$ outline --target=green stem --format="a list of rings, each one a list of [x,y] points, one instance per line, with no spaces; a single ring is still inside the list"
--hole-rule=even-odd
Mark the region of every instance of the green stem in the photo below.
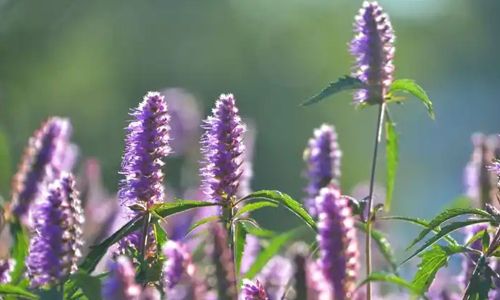
[[[384,118],[385,107],[386,105],[384,101],[379,105],[378,118],[377,123],[375,140],[373,154],[368,198],[367,209],[368,210],[366,224],[367,222],[367,227],[365,243],[366,271],[366,277],[368,278],[372,271],[372,263],[371,242],[372,220],[373,199],[375,180],[376,169],[378,152],[379,145],[381,141]],[[367,300],[371,300],[372,296],[372,291],[371,282],[368,280],[367,285]]]
[[[146,262],[145,256],[148,240],[148,235],[149,227],[151,220],[152,217],[150,213],[148,212],[147,211],[146,215],[143,229],[141,238],[140,251],[140,257],[142,261],[142,265],[144,265],[145,260]]]

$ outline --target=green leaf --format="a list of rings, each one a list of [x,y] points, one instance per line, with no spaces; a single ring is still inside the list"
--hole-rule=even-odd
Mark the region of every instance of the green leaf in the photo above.
[[[157,251],[161,251],[161,248],[163,248],[163,245],[167,242],[168,238],[167,234],[160,224],[158,222],[154,222],[153,225],[153,230],[156,242],[159,246]]]
[[[108,238],[96,246],[92,246],[89,253],[81,264],[80,263],[79,269],[83,272],[91,273],[95,268],[100,260],[105,254],[108,248],[132,232],[140,228],[144,221],[144,216],[140,216],[133,219],[126,224]]]
[[[382,232],[372,228],[371,233],[371,237],[375,242],[380,252],[389,264],[393,272],[397,274],[397,270],[398,266],[394,257],[394,253],[390,244],[388,240]],[[366,224],[364,223],[356,222],[356,227],[366,233]]]
[[[490,214],[485,211],[480,209],[470,208],[457,208],[453,209],[448,209],[441,213],[429,222],[428,228],[424,229],[412,242],[407,249],[411,248],[413,246],[420,241],[430,232],[435,228],[445,222],[453,218],[463,215],[468,215],[470,214],[479,216],[490,219],[491,221],[495,221]]]
[[[81,289],[82,293],[90,300],[101,300],[101,282],[99,278],[91,276],[85,273],[79,272],[71,276],[70,280],[73,280],[76,287]]]
[[[25,266],[25,260],[28,252],[29,242],[29,238],[28,233],[22,226],[18,221],[13,221],[15,222],[10,223],[10,231],[13,238],[13,242],[11,250],[11,256],[16,262],[13,272],[11,274],[11,282],[15,284],[19,283],[21,279],[24,272]]]
[[[475,269],[472,275],[464,296],[464,299],[471,300],[485,300],[489,299],[489,292],[493,286],[493,282],[492,277],[496,274],[489,267],[485,257],[483,255],[478,261]]]
[[[402,264],[406,262],[426,249],[431,246],[438,241],[444,236],[458,229],[471,225],[481,223],[489,222],[489,220],[487,219],[479,219],[475,220],[470,220],[459,222],[455,222],[445,226],[434,236],[428,240],[417,250],[408,258],[403,261]]]
[[[7,136],[4,130],[0,128],[0,193],[6,195],[9,190],[10,179],[11,173],[11,161],[12,161],[8,143]]]
[[[0,296],[13,296],[17,299],[21,298],[22,299],[38,299],[40,298],[36,295],[20,287],[13,285],[7,284],[3,284],[1,285],[0,286]]]
[[[151,209],[155,216],[164,218],[168,216],[172,215],[188,210],[195,208],[205,207],[210,206],[221,205],[218,203],[209,202],[205,201],[185,200],[178,200],[174,202],[170,202],[160,203],[152,206]]]
[[[290,231],[281,234],[275,237],[269,241],[269,245],[263,249],[257,257],[252,265],[243,278],[253,279],[253,277],[257,275],[271,258],[278,253],[283,246],[287,243],[294,239],[300,232],[300,228],[297,228]]]
[[[319,93],[309,99],[300,105],[304,106],[308,106],[319,102],[330,96],[331,96],[342,91],[363,88],[364,86],[363,82],[357,78],[349,76],[340,77],[337,81],[331,83]]]
[[[398,135],[395,129],[395,123],[390,119],[387,113],[387,118],[385,123],[386,139],[386,161],[387,175],[386,190],[387,190],[385,202],[384,207],[386,211],[389,211],[391,206],[393,193],[395,185],[396,174],[399,161]]]
[[[406,92],[411,94],[420,100],[425,106],[430,117],[433,119],[435,118],[435,115],[432,102],[423,88],[417,84],[414,80],[408,79],[398,79],[393,82],[390,87],[390,94],[397,91],[401,91]]]
[[[186,234],[186,236],[188,235],[196,229],[201,226],[215,221],[219,221],[222,219],[218,216],[208,216],[210,217],[205,217],[191,225]]]
[[[315,231],[317,231],[316,223],[313,219],[300,203],[293,199],[288,195],[279,191],[273,190],[262,190],[253,193],[245,197],[244,200],[257,200],[261,199],[269,201],[273,201],[277,203],[281,203],[283,205],[296,215],[310,227]]]
[[[244,226],[239,222],[236,222],[235,225],[234,237],[235,241],[234,253],[235,263],[236,273],[237,277],[240,274],[241,264],[245,246],[246,238],[247,233]]]
[[[401,216],[381,216],[383,217],[378,217],[378,220],[398,220],[403,221],[420,226],[426,228],[430,228],[429,223],[428,221],[418,218],[407,217]],[[449,236],[445,236],[444,238],[450,245],[455,246],[459,244],[456,240]],[[435,226],[431,231],[435,233],[439,232],[442,229],[438,226]]]
[[[378,272],[373,272],[365,279],[358,285],[357,289],[358,289],[362,286],[368,282],[385,282],[394,284],[405,289],[409,290],[411,293],[416,294],[418,293],[418,289],[411,283],[400,277],[394,274]]]
[[[447,265],[449,258],[451,255],[465,251],[465,248],[461,247],[447,247],[438,245],[434,245],[432,248],[420,254],[421,261],[419,265],[418,264],[418,269],[411,284],[418,290],[418,294],[424,294],[428,289],[432,283],[438,270]]]
[[[250,212],[266,207],[276,207],[279,205],[274,201],[262,201],[260,202],[246,203],[243,207],[238,210],[238,211],[235,215],[235,217],[237,217]]]
[[[239,221],[242,226],[244,226],[247,233],[254,236],[262,238],[271,238],[277,235],[277,233],[271,230],[265,229],[259,226],[257,222],[255,220],[251,219],[240,219]]]

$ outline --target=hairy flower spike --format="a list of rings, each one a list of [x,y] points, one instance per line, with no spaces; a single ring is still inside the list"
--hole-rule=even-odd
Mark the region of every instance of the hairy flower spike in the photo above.
[[[204,156],[204,166],[201,171],[201,175],[203,179],[202,187],[205,193],[212,201],[222,202],[232,201],[237,194],[242,172],[243,159],[242,155],[245,150],[243,142],[243,135],[245,131],[245,127],[238,113],[234,98],[232,94],[222,94],[216,102],[215,107],[212,111],[212,116],[209,116],[204,122],[204,126],[205,132],[202,138],[202,152]]]
[[[125,177],[121,184],[119,196],[122,205],[127,206],[137,204],[149,207],[153,204],[163,201],[164,197],[163,179],[164,175],[161,169],[164,164],[162,160],[171,152],[168,144],[169,138],[169,116],[167,112],[167,105],[163,96],[156,92],[149,92],[144,99],[139,105],[130,115],[134,118],[130,123],[127,128],[128,133],[126,139],[125,153],[123,157],[121,172]]]
[[[389,18],[383,11],[381,6],[376,2],[365,1],[363,5],[355,19],[354,30],[356,34],[350,44],[350,49],[351,53],[356,59],[356,63],[353,72],[353,76],[359,78],[367,87],[356,92],[354,99],[356,104],[368,103],[369,104],[375,104],[383,102],[387,94],[388,89],[392,82],[394,69],[393,60],[395,50],[394,45],[394,33]]]
[[[194,268],[191,262],[191,257],[184,245],[181,244],[181,243],[170,240],[164,245],[163,252],[167,260],[164,265],[163,270],[164,285],[167,289],[171,289],[180,281],[182,276],[186,274],[192,275]]]
[[[319,263],[325,278],[331,284],[336,300],[352,299],[353,295],[358,268],[358,251],[354,226],[354,219],[347,200],[341,196],[340,190],[331,185],[322,189],[316,199],[319,219],[318,224],[318,234],[317,238],[319,243],[320,255]]]
[[[307,194],[306,204],[310,214],[316,218],[317,212],[315,199],[321,189],[331,183],[339,185],[340,171],[340,162],[342,154],[337,141],[337,134],[333,126],[324,124],[319,128],[314,130],[314,136],[309,140],[308,145],[304,152],[304,159],[307,165],[307,176],[309,183],[306,190]]]
[[[69,145],[69,140],[71,133],[71,125],[67,119],[57,117],[53,117],[45,121],[29,140],[28,146],[26,148],[18,171],[14,177],[12,186],[13,194],[12,192],[13,214],[24,221],[28,221],[27,219],[30,206],[39,195],[42,185],[56,178],[61,171],[68,171],[71,166],[66,163],[65,155]]]
[[[116,260],[111,262],[108,267],[110,274],[103,283],[102,288],[102,298],[108,300],[138,300],[141,292],[141,288],[135,281],[135,271],[131,263],[127,257],[123,256],[119,256]]]
[[[256,280],[255,283],[247,279],[243,279],[242,289],[241,293],[243,294],[241,296],[242,300],[269,300],[269,299],[265,290],[263,286],[259,281],[260,280]]]
[[[75,184],[73,177],[68,174],[62,174],[60,178],[49,185],[48,190],[40,201],[33,209],[34,219],[33,229],[34,233],[30,243],[29,252],[27,259],[27,266],[28,274],[32,287],[37,287],[45,285],[52,285],[57,283],[72,273],[76,271],[78,259],[81,257],[83,213],[78,193],[74,188]]]
[[[11,282],[11,274],[14,269],[15,265],[15,260],[11,259],[0,259],[0,284],[7,284]]]

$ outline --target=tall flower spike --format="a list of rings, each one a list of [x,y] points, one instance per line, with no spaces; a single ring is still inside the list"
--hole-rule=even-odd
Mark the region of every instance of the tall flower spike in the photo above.
[[[232,94],[222,94],[215,104],[215,108],[212,111],[212,115],[205,120],[203,125],[205,132],[202,138],[202,152],[204,156],[204,166],[201,170],[201,175],[203,179],[202,186],[205,193],[212,201],[224,203],[233,200],[237,194],[241,175],[242,174],[243,154],[245,147],[243,143],[243,134],[245,131],[245,127],[238,113],[234,98]]]
[[[324,124],[314,130],[314,136],[309,140],[308,145],[304,152],[304,157],[307,167],[307,178],[309,182],[306,191],[307,192],[306,205],[310,214],[316,218],[317,212],[315,199],[319,193],[320,189],[331,183],[339,185],[340,173],[340,163],[342,154],[337,139],[337,134],[333,126]]]
[[[394,69],[393,60],[395,50],[394,45],[394,33],[389,18],[383,11],[381,6],[376,2],[365,1],[357,16],[356,15],[354,26],[355,36],[350,44],[350,52],[354,56],[356,61],[353,72],[353,76],[359,78],[366,86],[366,88],[358,90],[354,97],[355,104],[375,104],[383,102],[387,94],[388,89],[392,82]]]
[[[68,120],[60,117],[53,117],[45,121],[29,140],[28,145],[26,148],[18,171],[14,177],[12,186],[13,194],[12,192],[13,214],[24,221],[28,221],[27,219],[30,206],[39,194],[42,185],[56,178],[61,171],[69,171],[70,166],[66,162],[65,154],[69,145],[69,140],[71,133],[71,126]]]
[[[0,284],[6,284],[10,283],[11,279],[11,274],[14,269],[15,265],[15,261],[12,259],[0,259]]]
[[[334,293],[336,300],[352,299],[355,286],[355,282],[358,270],[358,249],[356,239],[356,233],[354,227],[354,221],[351,210],[346,199],[341,196],[340,190],[331,185],[323,188],[317,198],[317,205],[319,218],[318,225],[318,240],[320,252],[319,264],[324,276],[330,283]]]
[[[141,292],[141,288],[135,281],[135,271],[131,263],[127,257],[123,256],[119,256],[115,261],[111,261],[108,267],[110,273],[103,283],[101,292],[102,294],[102,298],[108,300],[138,300]]]
[[[81,255],[83,214],[78,193],[74,188],[75,183],[73,177],[68,174],[62,174],[61,178],[50,184],[47,191],[41,200],[33,207],[34,221],[33,228],[34,234],[31,240],[27,260],[27,266],[28,276],[33,287],[55,284],[77,270],[77,262]]]
[[[263,286],[259,281],[260,280],[256,280],[255,283],[247,279],[243,279],[242,289],[241,293],[243,294],[241,296],[242,300],[269,300],[269,299],[265,290]]]
[[[170,240],[164,245],[163,252],[167,260],[166,261],[163,268],[163,272],[164,286],[168,289],[172,289],[181,279],[184,274],[193,275],[194,267],[191,263],[191,257],[184,245],[181,244],[181,243]]]
[[[163,96],[156,92],[149,92],[136,109],[132,111],[131,115],[134,119],[130,123],[127,128],[127,133],[125,151],[122,162],[122,168],[121,172],[125,177],[121,183],[119,194],[120,201],[123,206],[127,206],[137,204],[147,207],[164,200],[164,196],[163,179],[164,175],[161,168],[164,164],[162,160],[170,153],[170,148],[168,144],[169,138],[169,116],[167,112],[167,105]]]

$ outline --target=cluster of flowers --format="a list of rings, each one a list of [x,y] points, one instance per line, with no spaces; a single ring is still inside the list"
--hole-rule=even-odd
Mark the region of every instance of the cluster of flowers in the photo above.
[[[341,152],[334,126],[324,124],[316,129],[304,152],[308,184],[304,201],[308,212],[317,222],[318,255],[303,243],[293,244],[287,251],[270,259],[261,271],[252,278],[245,278],[257,256],[266,245],[266,240],[247,234],[241,266],[241,274],[237,274],[229,235],[231,228],[218,222],[207,223],[188,235],[189,228],[198,221],[212,215],[220,216],[222,223],[231,221],[236,203],[249,193],[251,176],[251,140],[232,94],[222,94],[216,102],[211,114],[202,124],[201,151],[203,158],[200,170],[201,184],[188,194],[218,204],[218,209],[205,208],[169,218],[163,229],[168,233],[168,242],[157,241],[153,228],[147,226],[126,236],[110,249],[103,271],[108,272],[102,281],[102,299],[230,299],[259,300],[298,299],[365,299],[366,295],[355,287],[359,278],[360,260],[356,223],[361,221],[340,189]],[[78,271],[78,263],[85,250],[83,242],[95,242],[110,234],[110,229],[148,213],[155,204],[170,201],[164,182],[163,167],[167,156],[188,153],[192,147],[185,137],[197,136],[198,111],[179,90],[165,93],[149,92],[131,114],[132,120],[128,125],[121,171],[123,178],[116,198],[105,194],[99,182],[99,165],[91,160],[86,163],[84,173],[75,179],[71,173],[77,157],[76,147],[70,143],[71,125],[67,119],[56,117],[48,119],[32,137],[14,179],[10,213],[31,232],[25,275],[32,289],[57,287]],[[356,58],[355,75],[366,85],[355,94],[355,103],[382,103],[387,95],[393,74],[394,36],[389,19],[376,2],[365,2],[355,21],[356,35],[351,44],[351,50]],[[467,193],[481,207],[494,204],[500,172],[500,161],[493,161],[500,151],[499,139],[476,136],[474,140],[474,154],[466,170]],[[0,260],[0,283],[10,283],[16,266],[13,259]],[[456,285],[463,290],[469,281],[477,257],[465,260],[461,282]],[[457,295],[446,286],[440,288],[437,284],[428,297],[434,299],[451,299]],[[468,239],[483,230],[485,226],[469,227]],[[142,274],[144,265],[156,270],[155,274]],[[476,240],[470,247],[480,249],[482,244]],[[385,295],[380,292],[377,297],[395,298],[399,295]],[[83,192],[85,205],[81,201],[77,186]],[[181,96],[186,100],[180,103],[176,99]]]

